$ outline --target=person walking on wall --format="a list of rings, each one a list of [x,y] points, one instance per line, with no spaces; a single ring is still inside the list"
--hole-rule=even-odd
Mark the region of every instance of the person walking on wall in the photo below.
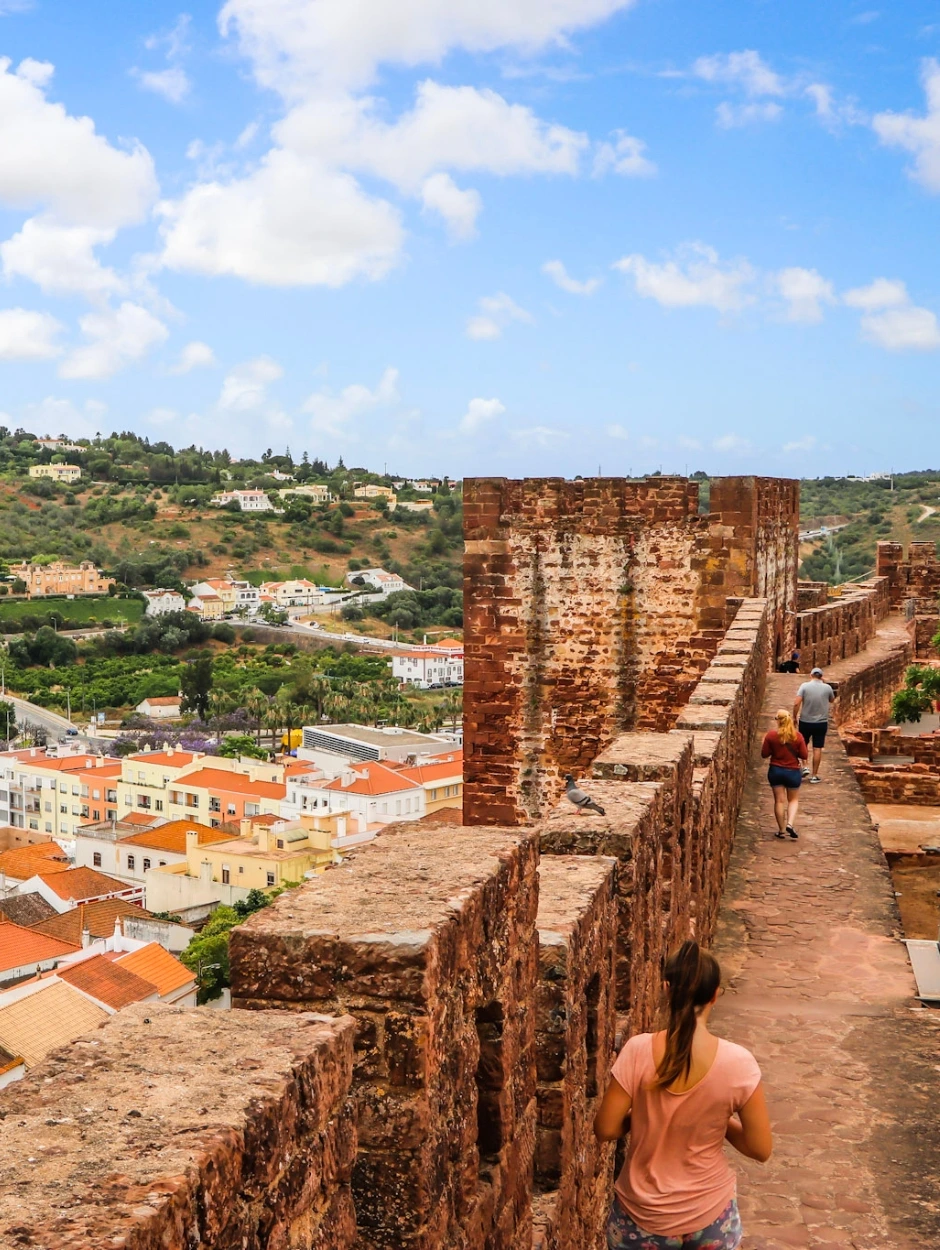
[[[808,748],[803,736],[796,728],[789,712],[781,708],[775,715],[775,727],[764,736],[761,749],[762,758],[769,759],[768,780],[773,793],[775,818],[777,825],[776,837],[796,839],[798,835],[795,828],[803,766],[808,757]]]
[[[717,960],[693,941],[687,941],[666,961],[664,977],[668,1003],[668,1022],[665,1030],[633,1036],[612,1064],[611,1079],[593,1124],[599,1141],[613,1141],[630,1134],[626,1160],[615,1185],[615,1195],[606,1230],[608,1250],[737,1250],[743,1234],[736,1199],[736,1180],[722,1150],[725,1139],[744,1156],[766,1163],[772,1148],[771,1131],[759,1067],[749,1050],[711,1034],[707,1023],[720,991],[721,974]]]
[[[791,653],[790,660],[782,661],[778,666],[777,671],[781,673],[789,673],[794,674],[799,672],[800,653],[797,649]]]
[[[819,770],[828,727],[830,705],[836,696],[832,686],[823,681],[823,671],[815,666],[811,671],[811,681],[802,683],[798,689],[793,707],[793,719],[798,725],[800,733],[808,745],[812,745],[812,771],[809,779],[811,783],[819,783]]]

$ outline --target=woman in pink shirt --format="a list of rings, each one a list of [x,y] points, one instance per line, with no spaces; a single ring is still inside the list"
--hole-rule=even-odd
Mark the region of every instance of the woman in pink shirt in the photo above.
[[[608,1250],[733,1250],[741,1244],[742,1230],[736,1202],[736,1180],[723,1151],[725,1139],[743,1155],[764,1163],[771,1155],[771,1131],[758,1065],[748,1050],[709,1033],[708,1018],[720,991],[720,969],[715,957],[688,940],[667,960],[664,975],[670,1011],[666,1030],[632,1037],[612,1065],[612,1078],[595,1119],[595,1135],[604,1142],[630,1135],[627,1158],[615,1185],[615,1198],[607,1229]]]

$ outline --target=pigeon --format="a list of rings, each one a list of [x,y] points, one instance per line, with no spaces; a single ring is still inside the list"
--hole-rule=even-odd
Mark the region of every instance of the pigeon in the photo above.
[[[581,812],[592,811],[604,816],[606,810],[598,804],[585,793],[576,786],[574,778],[571,774],[565,774],[566,786],[566,796]]]

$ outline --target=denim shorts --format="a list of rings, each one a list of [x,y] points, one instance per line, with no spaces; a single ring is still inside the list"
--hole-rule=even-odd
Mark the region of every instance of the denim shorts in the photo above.
[[[802,774],[800,769],[793,769],[771,764],[768,769],[768,781],[771,786],[784,786],[791,790],[798,789],[802,781]]]
[[[743,1231],[736,1201],[734,1198],[719,1217],[707,1227],[696,1232],[673,1236],[665,1236],[648,1233],[639,1228],[615,1199],[608,1221],[607,1230],[607,1240],[608,1250],[737,1250],[741,1242]]]

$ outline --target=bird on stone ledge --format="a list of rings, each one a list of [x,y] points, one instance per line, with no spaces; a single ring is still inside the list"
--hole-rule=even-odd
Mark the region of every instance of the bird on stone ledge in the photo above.
[[[593,811],[601,815],[605,815],[605,809],[598,804],[585,793],[576,786],[574,778],[571,774],[565,774],[566,786],[566,797],[582,812]]]

